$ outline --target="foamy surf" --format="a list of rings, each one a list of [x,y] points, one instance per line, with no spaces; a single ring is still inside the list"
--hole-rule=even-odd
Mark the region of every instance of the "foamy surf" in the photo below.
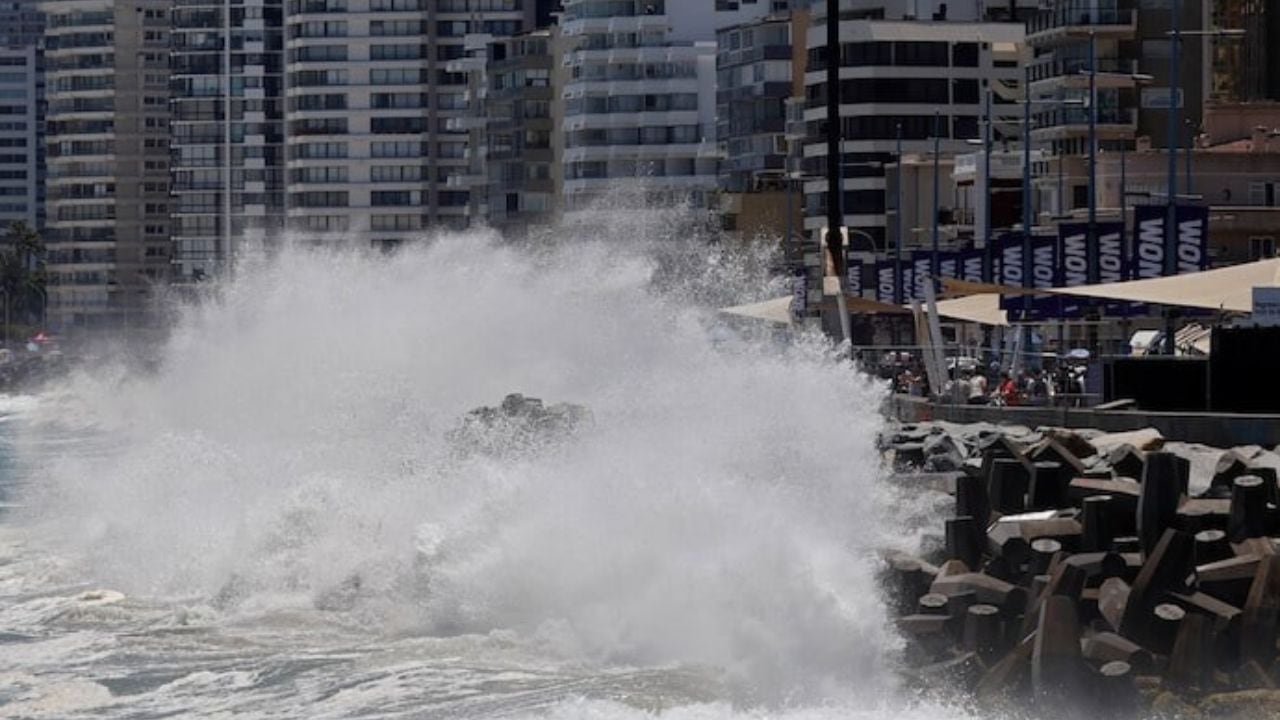
[[[611,231],[629,242],[568,242],[533,253],[499,245],[483,234],[451,235],[389,257],[298,246],[245,262],[232,283],[182,314],[156,365],[144,371],[106,365],[81,373],[21,411],[3,438],[25,472],[13,481],[7,532],[21,548],[0,555],[0,675],[17,679],[0,697],[0,717],[148,716],[671,718],[965,717],[962,712],[899,692],[891,665],[898,645],[874,588],[874,550],[899,534],[874,445],[882,390],[810,340],[785,345],[724,332],[711,309],[751,298],[745,288],[768,294],[767,259],[739,263],[678,241],[687,229],[671,221],[668,236],[639,247],[625,221]],[[510,455],[459,451],[451,435],[464,413],[512,392],[586,406],[593,421],[553,447]]]

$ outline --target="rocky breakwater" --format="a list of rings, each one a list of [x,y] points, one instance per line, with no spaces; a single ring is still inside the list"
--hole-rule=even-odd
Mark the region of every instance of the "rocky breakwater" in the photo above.
[[[961,688],[979,705],[1009,711],[1034,710],[1036,716],[1280,718],[1280,561],[1275,538],[1280,536],[1279,454],[1256,446],[1222,449],[1168,442],[1153,430],[1107,435],[1098,432],[938,424],[898,426],[881,438],[896,481],[907,487],[943,489],[955,498],[950,516],[916,555],[886,552],[883,578],[887,596],[906,642],[906,675],[925,688]]]

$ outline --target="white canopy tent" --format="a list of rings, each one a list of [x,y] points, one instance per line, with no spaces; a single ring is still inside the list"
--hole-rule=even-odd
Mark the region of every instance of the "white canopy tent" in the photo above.
[[[1052,289],[1047,292],[1065,295],[1247,313],[1252,312],[1252,291],[1254,287],[1280,287],[1280,257],[1254,262],[1174,276],[1131,281]]]
[[[937,304],[940,318],[952,321],[1004,326],[1008,324],[1006,313],[999,308],[999,294],[983,294],[940,301]],[[792,297],[786,296],[765,301],[720,309],[720,313],[731,316],[748,318],[783,325],[792,325],[791,305]],[[849,297],[850,310],[856,312],[877,312],[891,314],[900,314],[908,311],[897,306],[860,298]]]

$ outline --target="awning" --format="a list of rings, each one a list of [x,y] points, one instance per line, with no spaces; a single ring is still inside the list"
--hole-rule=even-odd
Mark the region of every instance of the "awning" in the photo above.
[[[1259,286],[1280,286],[1280,258],[1265,260],[1175,276],[1065,288],[1048,289],[1043,292],[1065,295],[1247,313],[1252,312],[1252,288]]]
[[[1003,325],[1007,324],[1004,312],[999,309],[999,295],[980,295],[938,302],[940,317],[958,321]],[[791,306],[792,296],[786,296],[765,301],[719,309],[723,314],[754,319],[787,326],[792,323]],[[911,312],[908,308],[847,294],[846,299],[849,311],[853,313],[876,314],[905,314]],[[834,302],[834,298],[825,298],[823,303]]]
[[[938,301],[937,305],[939,317],[955,321],[966,322],[995,326],[1008,326],[1007,313],[999,307],[1001,295],[993,293],[984,293],[963,297]]]
[[[791,306],[792,296],[786,296],[770,300],[720,309],[719,312],[723,314],[766,321],[774,324],[790,325],[792,321]]]

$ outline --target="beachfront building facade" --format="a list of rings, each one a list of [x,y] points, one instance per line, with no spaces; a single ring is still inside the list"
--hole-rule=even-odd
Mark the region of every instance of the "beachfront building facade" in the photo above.
[[[564,0],[561,27],[564,37],[565,80],[560,100],[563,104],[563,205],[567,214],[587,209],[608,193],[629,186],[640,189],[646,202],[688,202],[704,207],[717,188],[719,153],[716,141],[716,28],[757,19],[787,4],[778,2],[699,3],[652,0]]]
[[[47,114],[46,127],[47,178],[46,219],[48,323],[55,330],[129,328],[147,322],[154,287],[170,278],[169,117],[170,1],[142,0],[124,4],[101,0],[48,0],[40,5],[46,17],[45,46]]]
[[[900,238],[905,248],[929,240],[932,222],[908,227],[893,206],[897,193],[888,191],[887,176],[897,164],[899,145],[903,154],[929,158],[936,149],[944,158],[971,151],[982,136],[987,91],[992,95],[992,116],[1003,121],[992,125],[997,140],[1017,136],[1021,114],[1024,29],[1019,23],[997,22],[871,20],[851,17],[841,20],[840,113],[842,126],[840,207],[845,225],[851,228],[851,251],[881,252]],[[805,110],[806,134],[802,165],[805,199],[805,228],[814,239],[827,222],[826,75],[826,15],[821,5],[815,6],[809,31]],[[954,206],[939,203],[940,223],[951,225]]]
[[[283,229],[284,204],[283,9],[281,0],[245,0],[236,6],[211,0],[189,0],[172,8],[171,145],[171,174],[174,281],[189,282],[213,277],[231,261],[240,243],[259,245]]]
[[[303,0],[285,16],[287,218],[289,227],[306,235],[390,248],[433,227],[466,227],[476,209],[469,184],[449,178],[474,174],[471,129],[463,119],[470,115],[475,90],[469,86],[468,49],[483,47],[492,37],[513,35],[531,29],[547,5],[533,0]]]

